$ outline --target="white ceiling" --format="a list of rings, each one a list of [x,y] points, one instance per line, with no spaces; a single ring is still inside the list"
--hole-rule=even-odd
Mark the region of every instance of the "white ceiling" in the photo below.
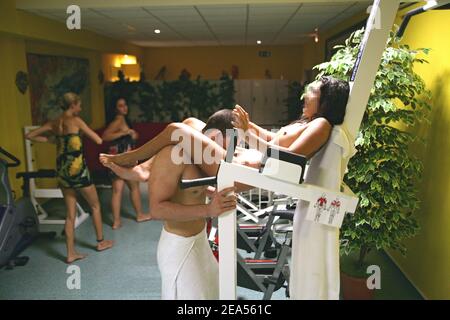
[[[103,7],[86,5],[81,7],[81,28],[89,30],[105,36],[130,42],[142,46],[150,47],[228,45],[253,45],[260,39],[264,45],[274,45],[297,44],[304,42],[307,38],[306,34],[313,33],[315,28],[319,28],[319,32],[330,29],[342,21],[360,12],[365,12],[372,1],[359,1],[344,2],[294,3],[260,4],[250,3],[223,5],[185,5],[124,7]],[[29,12],[65,23],[67,16],[65,6],[49,8],[38,8],[34,7],[21,8]],[[155,34],[153,29],[161,29],[161,34]]]

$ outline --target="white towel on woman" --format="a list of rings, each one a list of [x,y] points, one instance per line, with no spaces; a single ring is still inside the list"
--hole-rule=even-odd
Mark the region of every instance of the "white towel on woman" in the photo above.
[[[163,227],[158,245],[157,254],[157,260],[159,269],[161,274],[162,284],[161,299],[166,300],[208,300],[219,299],[219,286],[218,263],[213,254],[208,242],[205,229],[196,235],[189,237],[184,237],[168,232]]]
[[[305,220],[308,202],[300,201],[298,202],[294,218],[290,283],[290,293],[291,299],[311,299],[316,300],[331,299],[335,300],[339,299],[340,282],[339,259],[339,229],[312,221]],[[330,190],[339,191],[349,158],[355,154],[354,141],[343,126],[334,126],[329,141],[311,159],[309,167],[305,175],[305,183],[316,185]]]

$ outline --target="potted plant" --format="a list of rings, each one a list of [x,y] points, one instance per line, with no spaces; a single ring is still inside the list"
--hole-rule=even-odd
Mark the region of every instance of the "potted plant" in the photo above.
[[[415,63],[426,63],[418,56],[423,53],[428,54],[428,49],[412,49],[407,45],[400,44],[400,39],[392,32],[387,43],[356,141],[357,154],[350,160],[344,181],[358,196],[360,200],[358,210],[352,215],[347,215],[341,229],[341,253],[348,256],[341,265],[343,299],[370,299],[374,291],[367,288],[367,255],[371,250],[394,249],[406,255],[406,249],[402,242],[405,238],[414,236],[418,231],[418,224],[413,214],[419,207],[417,184],[422,173],[422,162],[410,152],[410,146],[418,139],[411,129],[420,121],[425,119],[430,107],[429,102],[431,95],[422,79],[413,69]],[[349,81],[364,30],[358,30],[352,34],[329,61],[314,67],[320,71],[318,76],[329,75]]]

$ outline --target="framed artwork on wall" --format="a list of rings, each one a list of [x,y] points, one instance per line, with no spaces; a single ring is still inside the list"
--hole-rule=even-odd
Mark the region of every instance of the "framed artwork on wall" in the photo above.
[[[55,118],[61,114],[60,101],[62,95],[68,92],[73,92],[81,96],[82,104],[82,111],[80,115],[87,123],[91,123],[91,102],[90,81],[89,60],[84,58],[57,56],[28,53],[27,57],[32,117],[32,121],[33,125],[41,125],[47,121]]]

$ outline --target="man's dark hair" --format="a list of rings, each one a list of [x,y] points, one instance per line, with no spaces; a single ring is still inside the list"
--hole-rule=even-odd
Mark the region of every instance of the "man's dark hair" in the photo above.
[[[346,111],[346,108],[349,96],[349,85],[347,81],[342,80],[329,76],[323,76],[320,80],[321,83],[320,88],[320,98],[318,110],[316,117],[323,117],[329,121],[331,125],[338,125],[343,123]]]
[[[223,137],[225,137],[227,133],[227,129],[233,129],[232,120],[233,122],[234,117],[231,109],[221,109],[209,117],[204,128],[202,129],[202,133],[203,133],[210,129],[214,129],[218,130],[222,133]]]

